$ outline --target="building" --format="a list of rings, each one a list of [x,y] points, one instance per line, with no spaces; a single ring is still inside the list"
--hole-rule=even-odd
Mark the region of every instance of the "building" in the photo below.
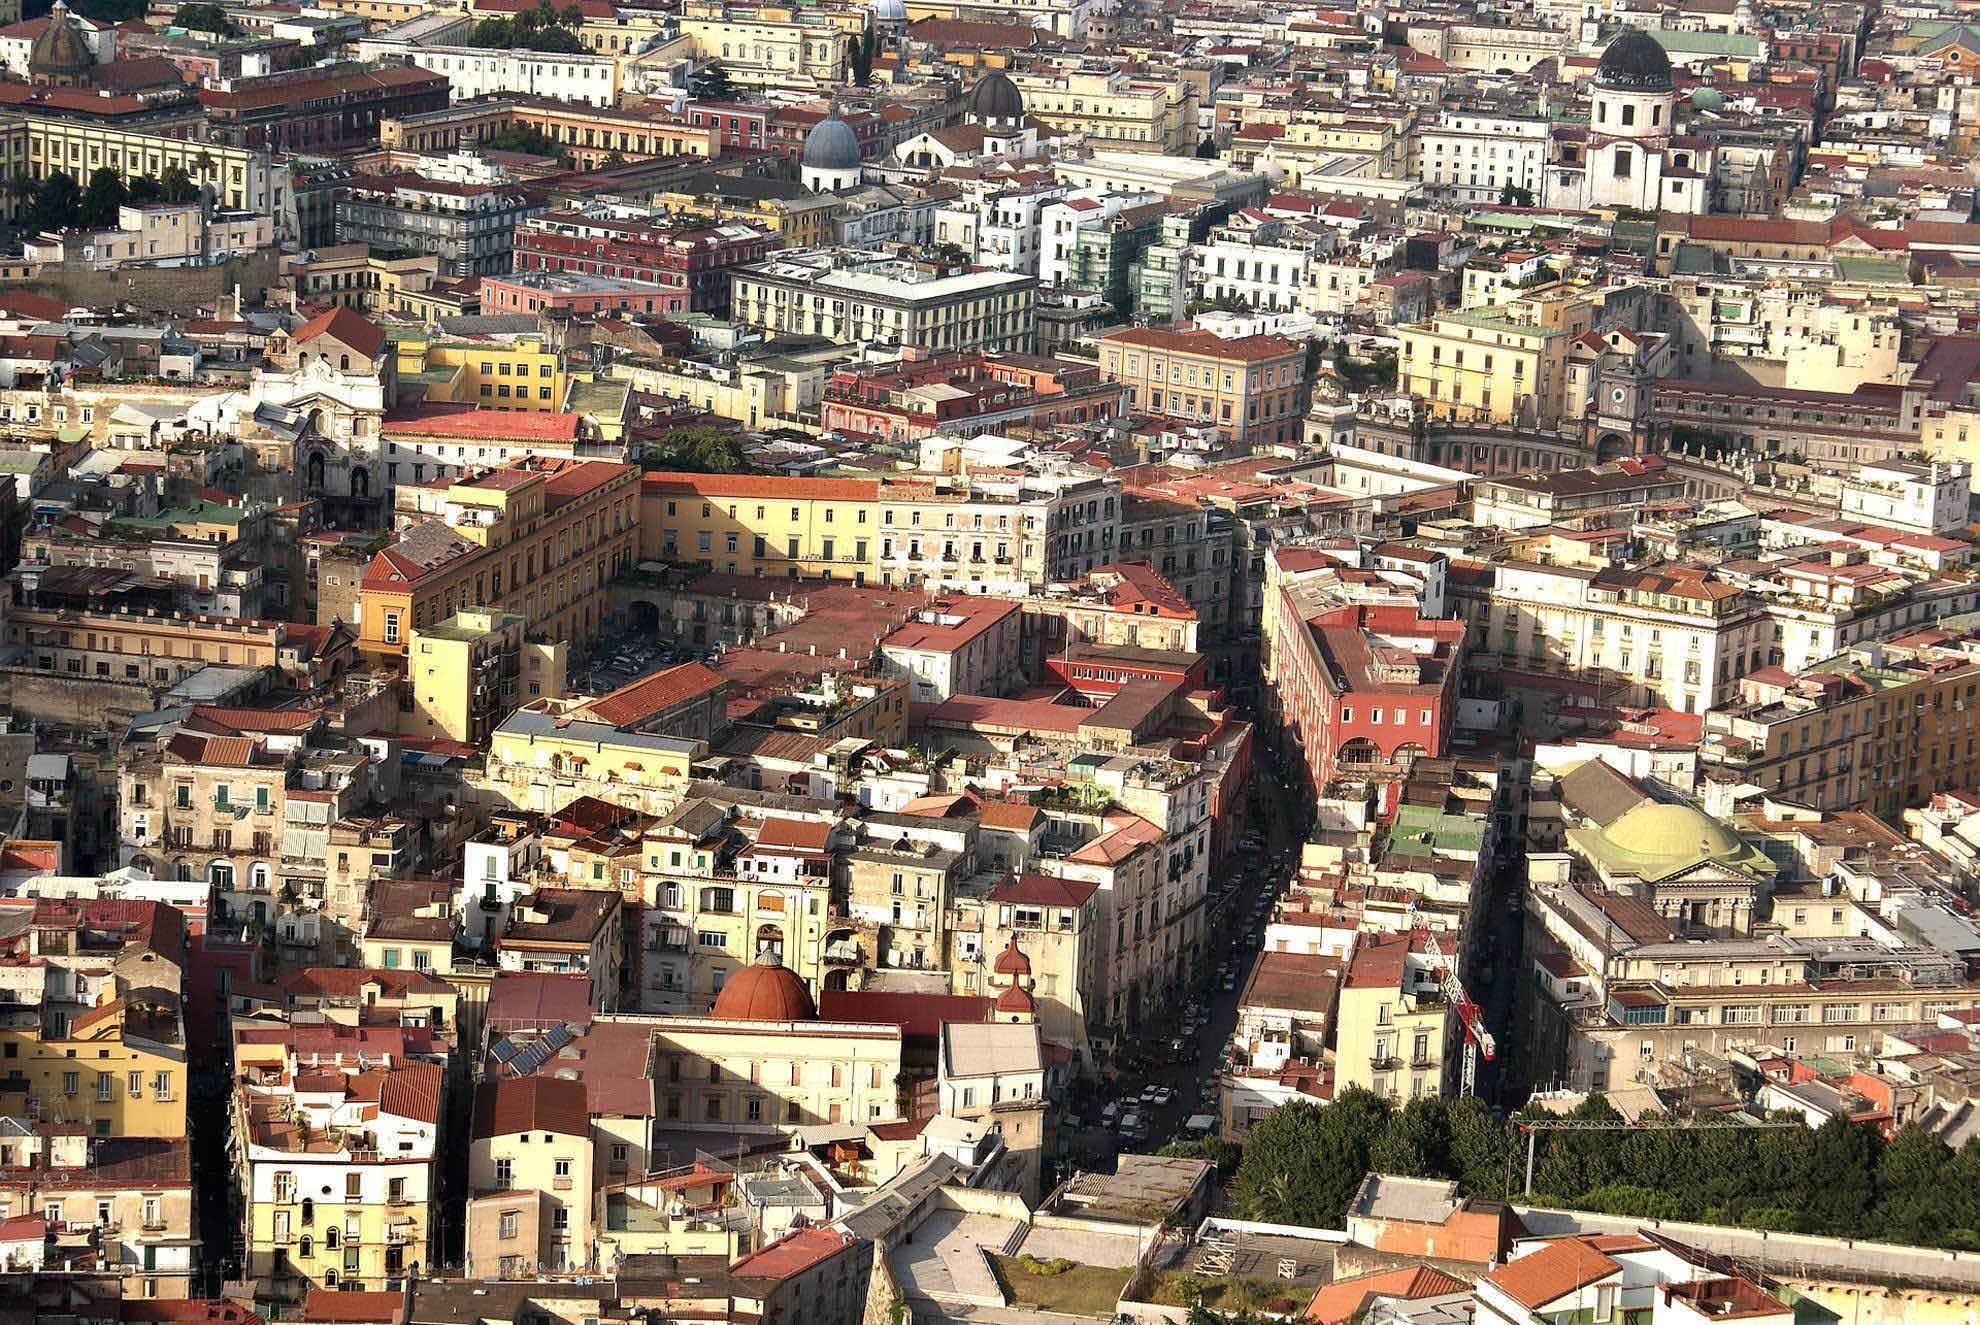
[[[359,586],[359,649],[383,658],[405,659],[416,631],[438,625],[465,609],[490,609],[520,616],[547,640],[588,640],[601,628],[607,615],[606,594],[612,578],[633,563],[638,539],[638,470],[604,461],[549,461],[399,489],[400,511],[411,522],[396,542],[373,557]]]
[[[482,610],[464,610],[429,627],[413,627],[406,659],[406,680],[413,706],[401,724],[406,734],[484,746],[498,724],[520,705],[539,698],[563,698],[566,667],[565,645],[530,639],[529,622],[520,615]]]
[[[781,252],[765,262],[737,267],[732,276],[732,317],[743,324],[786,335],[819,336],[842,343],[882,344],[949,353],[971,350],[1031,352],[1036,340],[1034,297],[1037,278],[1023,273],[941,266],[857,250],[809,249]]]
[[[1528,428],[1550,428],[1563,414],[1567,350],[1573,339],[1591,327],[1593,309],[1585,303],[1543,309],[1519,301],[1495,307],[1438,313],[1422,324],[1399,327],[1399,388],[1422,401],[1430,417],[1462,423],[1505,424]]]
[[[700,474],[654,471],[642,475],[640,493],[640,559],[703,564],[728,574],[865,581],[875,567],[879,520],[875,509],[880,491],[878,480]]]
[[[380,176],[362,176],[348,183],[336,204],[336,236],[339,244],[364,243],[373,248],[439,257],[446,275],[460,277],[503,274],[510,270],[516,225],[548,206],[535,195],[510,184],[436,179],[409,172]]]
[[[709,225],[671,224],[557,211],[525,219],[515,235],[515,272],[554,271],[643,281],[682,293],[684,310],[726,317],[730,307],[732,270],[765,259],[778,241],[772,232],[740,220]]]
[[[434,1063],[407,1058],[376,1042],[408,1038],[411,1033],[368,1037],[374,1045],[361,1066],[355,1041],[340,1055],[336,1046],[349,1037],[332,1029],[275,1023],[265,1028],[236,1022],[235,1041],[239,1081],[233,1093],[231,1138],[242,1223],[245,1275],[261,1281],[257,1295],[297,1304],[313,1289],[402,1292],[414,1267],[431,1265],[446,1073]],[[424,1052],[425,1037],[409,1037]]]
[[[1305,346],[1275,335],[1224,339],[1206,331],[1138,327],[1110,332],[1101,338],[1100,362],[1103,379],[1127,385],[1130,408],[1212,428],[1240,453],[1252,447],[1297,440],[1305,410]]]
[[[198,94],[214,140],[232,147],[281,152],[333,152],[374,143],[379,121],[446,107],[449,79],[437,73],[406,66],[342,65],[318,66],[229,81],[225,87],[202,87]]]
[[[1121,70],[1080,69],[1061,74],[1043,71],[1007,75],[1022,97],[1020,113],[1058,134],[1083,136],[1097,149],[1170,156],[1195,156],[1199,139],[1195,88],[1184,78],[1137,77]]]
[[[910,681],[911,701],[932,704],[959,694],[998,696],[1012,692],[1019,684],[1021,614],[1017,603],[997,599],[965,596],[940,600],[917,612],[902,626],[880,641],[883,672]]]
[[[1463,1032],[1460,1017],[1444,997],[1435,961],[1424,953],[1424,936],[1416,933],[1364,935],[1348,959],[1338,993],[1336,1024],[1335,1082],[1337,1091],[1357,1086],[1396,1101],[1445,1094],[1455,1083],[1456,1052]]]
[[[491,96],[520,95],[611,108],[619,99],[622,56],[611,54],[546,52],[418,43],[386,31],[359,39],[356,57],[364,62],[397,60],[446,77],[455,102]]]
[[[526,1268],[555,1271],[597,1269],[595,1214],[601,1195],[594,1186],[593,1149],[585,1083],[533,1074],[484,1080],[476,1089],[468,1160],[467,1243],[483,1272],[511,1276]]]

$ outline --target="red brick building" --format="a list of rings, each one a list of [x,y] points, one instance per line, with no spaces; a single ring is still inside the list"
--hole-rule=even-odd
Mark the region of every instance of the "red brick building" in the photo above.
[[[327,69],[311,67],[235,81],[226,91],[207,87],[198,93],[214,141],[233,147],[321,152],[376,144],[380,120],[443,109],[450,103],[448,78],[413,66],[367,66],[352,64]]]
[[[588,217],[576,212],[557,212],[531,218],[516,230],[514,271],[560,272],[650,283],[684,293],[683,309],[726,317],[730,304],[730,273],[736,267],[761,260],[781,242],[770,232],[742,221],[672,226],[606,217]]]

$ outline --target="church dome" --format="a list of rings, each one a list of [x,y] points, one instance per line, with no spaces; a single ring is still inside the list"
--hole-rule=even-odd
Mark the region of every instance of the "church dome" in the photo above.
[[[1725,100],[1724,94],[1714,87],[1703,86],[1695,89],[1691,96],[1691,103],[1694,108],[1703,111],[1718,111],[1724,108]]]
[[[1006,988],[995,1001],[995,1010],[999,1013],[1009,1015],[1028,1015],[1036,1013],[1035,1002],[1029,993],[1017,985],[1013,985]]]
[[[1597,82],[1605,87],[1621,90],[1650,91],[1670,91],[1673,86],[1672,65],[1662,46],[1646,32],[1636,27],[1626,27],[1605,49],[1598,64]]]
[[[908,17],[906,12],[904,0],[869,0],[868,8],[878,23],[899,23],[906,22]]]
[[[801,979],[782,964],[773,953],[766,951],[759,955],[755,963],[739,971],[725,983],[714,1002],[713,1015],[716,1019],[749,1021],[782,1022],[816,1020],[816,1005]]]
[[[1613,846],[1640,857],[1675,857],[1700,855],[1727,860],[1742,854],[1743,846],[1736,833],[1727,826],[1694,807],[1645,801],[1628,811],[1609,824],[1604,835]]]
[[[82,27],[61,0],[56,0],[46,25],[32,42],[29,55],[29,76],[38,79],[74,79],[87,74],[94,64]]]
[[[969,117],[979,122],[1000,121],[1014,121],[1023,118],[1024,107],[1021,93],[1009,77],[1000,71],[993,71],[977,82],[969,94],[967,110]]]
[[[852,128],[834,113],[818,123],[807,136],[802,157],[802,166],[816,170],[840,171],[858,169],[861,164],[860,146]]]

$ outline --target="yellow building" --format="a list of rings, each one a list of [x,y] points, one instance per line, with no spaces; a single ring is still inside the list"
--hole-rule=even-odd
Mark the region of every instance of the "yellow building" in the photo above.
[[[1016,73],[1008,76],[1022,94],[1024,113],[1057,133],[1083,133],[1094,148],[1194,157],[1198,146],[1196,90],[1183,79],[1136,78],[1119,71],[1077,71],[1062,75],[1047,73]]]
[[[627,161],[662,156],[693,156],[711,159],[720,155],[720,136],[712,126],[697,127],[677,120],[657,118],[653,113],[594,107],[550,100],[498,97],[380,121],[380,146],[389,151],[439,155],[482,147],[510,128],[534,129],[559,147],[579,168],[594,168],[613,154]]]
[[[1127,385],[1130,406],[1139,411],[1215,426],[1234,443],[1258,445],[1296,440],[1301,431],[1305,345],[1287,338],[1265,335],[1226,339],[1205,331],[1136,326],[1102,336],[1100,362],[1103,380]]]
[[[831,906],[833,824],[779,817],[732,821],[721,803],[697,799],[686,802],[646,834],[643,850],[644,925],[647,931],[642,997],[645,1006],[696,1011],[712,1008],[723,986],[762,953],[771,953],[812,991],[823,987],[826,930]]]
[[[776,235],[787,250],[830,246],[838,241],[838,219],[845,206],[836,196],[824,195],[784,199],[724,195],[719,192],[692,194],[679,192],[656,194],[655,205],[686,217],[712,221],[739,220],[755,223]],[[715,180],[710,187],[720,190],[720,182]]]
[[[1567,350],[1574,337],[1592,326],[1592,305],[1583,300],[1537,302],[1521,300],[1503,306],[1442,313],[1423,324],[1399,328],[1399,389],[1424,400],[1432,417],[1460,422],[1501,423],[1527,427],[1551,427],[1563,414]]]
[[[468,1164],[467,1243],[478,1263],[478,1272],[508,1276],[538,1269],[558,1271],[596,1268],[594,1241],[596,1234],[593,1158],[585,1083],[544,1075],[484,1081],[476,1091]]]
[[[112,982],[105,981],[100,1000],[59,1029],[61,1020],[44,1017],[24,1007],[0,1027],[0,1055],[4,1055],[6,1077],[0,1080],[0,1105],[10,1114],[83,1125],[95,1136],[178,1138],[186,1135],[187,1058],[183,1024],[176,997],[138,991],[115,997]]]
[[[127,181],[140,175],[160,179],[173,166],[184,170],[195,184],[212,188],[221,207],[281,215],[287,200],[278,200],[278,178],[267,153],[156,133],[122,130],[102,125],[30,117],[0,128],[0,163],[40,181],[59,171],[86,182],[97,169],[110,168]]]
[[[278,1302],[297,1303],[311,1290],[400,1291],[410,1268],[432,1264],[432,1209],[445,1080],[442,1067],[417,1061],[359,1067],[355,1045],[334,1063],[312,1065],[307,1095],[294,1090],[298,1056],[289,1026],[236,1024],[238,1083],[233,1100],[233,1142],[247,1277],[261,1281],[258,1292]]]
[[[691,763],[706,753],[706,741],[622,730],[604,722],[570,715],[569,701],[544,700],[529,704],[509,716],[493,734],[481,770],[470,773],[470,782],[485,805],[551,814],[584,795],[649,813],[664,814],[680,803],[691,779]]]
[[[1446,1088],[1446,1064],[1454,1061],[1460,1024],[1453,1008],[1444,1000],[1431,960],[1422,952],[1420,935],[1389,934],[1364,937],[1352,956],[1339,991],[1336,1024],[1335,1090],[1358,1086],[1393,1100],[1442,1095]]]
[[[561,356],[541,333],[524,333],[496,339],[459,340],[430,338],[422,327],[407,325],[387,328],[396,350],[398,380],[402,387],[415,382],[424,388],[425,403],[470,403],[482,408],[559,413],[573,375],[566,370]]]
[[[532,642],[526,638],[529,623],[522,615],[470,609],[412,634],[406,675],[413,706],[400,725],[402,733],[481,745],[509,712],[532,698],[563,698],[567,648],[563,642]]]
[[[861,579],[874,571],[877,546],[875,505],[881,489],[878,480],[777,477],[656,472],[644,475],[641,488],[641,559],[705,564],[723,573],[803,578]]]
[[[477,474],[443,486],[399,487],[399,516],[411,522],[397,542],[377,553],[360,581],[359,648],[377,658],[404,658],[414,632],[437,624],[468,608],[521,615],[543,638],[580,641],[590,639],[603,624],[612,577],[631,565],[637,552],[638,472],[633,466],[600,461],[551,460]]]
[[[848,81],[847,37],[865,31],[869,16],[864,8],[815,9],[767,4],[731,12],[725,0],[689,0],[678,20],[678,37],[692,42],[697,62],[717,62],[738,86],[802,89],[834,87]]]

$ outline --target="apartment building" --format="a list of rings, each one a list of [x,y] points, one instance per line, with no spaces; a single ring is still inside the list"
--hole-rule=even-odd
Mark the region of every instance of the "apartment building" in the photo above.
[[[1139,327],[1112,331],[1101,338],[1100,364],[1104,380],[1127,384],[1131,408],[1212,427],[1240,453],[1252,446],[1286,442],[1298,438],[1305,407],[1305,347],[1296,341],[1268,335],[1226,339],[1205,331]]]
[[[1036,345],[1035,276],[1018,272],[943,266],[852,249],[805,249],[780,252],[764,262],[736,267],[732,277],[732,315],[738,322],[779,334],[823,337],[844,344],[880,344],[951,353],[973,350],[1030,353]]]
[[[1460,107],[1443,108],[1434,120],[1418,125],[1410,137],[1410,178],[1420,179],[1426,187],[1454,203],[1494,205],[1506,200],[1509,190],[1524,190],[1534,201],[1541,197],[1550,145],[1550,126],[1547,118],[1486,112]]]
[[[433,1264],[439,1150],[446,1075],[442,1067],[373,1045],[363,1057],[302,1025],[236,1023],[235,1042],[239,1077],[232,1099],[232,1149],[242,1222],[244,1273],[263,1282],[271,1299],[298,1304],[314,1289],[395,1292],[404,1289],[409,1270]]]
[[[194,1255],[201,1245],[195,1230],[190,1152],[180,1137],[143,1139],[91,1136],[64,1121],[43,1121],[13,1133],[0,1147],[0,1224],[15,1218],[38,1217],[67,1239],[95,1238],[97,1270],[119,1285],[126,1299],[185,1299],[194,1289]]]
[[[1187,80],[1138,77],[1120,70],[1076,69],[1065,72],[1021,71],[1008,75],[1022,96],[1023,113],[1058,134],[1081,134],[1097,149],[1174,156],[1195,156],[1198,140],[1196,91]]]
[[[388,31],[361,38],[356,46],[360,61],[397,60],[446,77],[454,102],[491,96],[518,94],[610,108],[619,98],[622,56],[612,54],[547,52],[420,43]]]
[[[798,6],[733,6],[722,0],[688,5],[678,23],[678,36],[692,43],[693,54],[699,62],[718,62],[737,85],[805,92],[836,87],[847,83],[847,37],[861,30],[847,25],[852,13],[803,9]]]
[[[1423,401],[1431,417],[1456,422],[1547,428],[1556,423],[1563,413],[1567,352],[1574,338],[1593,328],[1594,306],[1584,299],[1553,301],[1520,300],[1489,308],[1475,308],[1436,314],[1425,324],[1400,327],[1399,388]]]
[[[413,708],[401,716],[401,733],[485,746],[497,725],[520,705],[540,698],[563,699],[567,660],[566,645],[533,639],[529,621],[518,614],[480,610],[465,610],[425,628],[414,627],[407,655],[406,682]]]
[[[9,643],[25,646],[27,665],[58,674],[173,685],[209,665],[277,668],[294,647],[285,623],[209,616],[131,614],[14,607],[7,612],[5,625]]]
[[[574,375],[567,371],[561,354],[542,333],[491,335],[457,338],[410,328],[395,332],[393,342],[398,380],[423,383],[422,406],[473,405],[481,409],[559,412]],[[411,463],[413,482],[424,481],[425,475],[418,467],[421,457],[388,454],[388,462]],[[466,470],[465,465],[452,468],[436,465],[436,477]],[[488,308],[484,294],[484,312],[507,311]]]
[[[1406,773],[1417,759],[1440,757],[1448,751],[1456,725],[1459,680],[1466,639],[1464,622],[1426,618],[1416,602],[1341,602],[1329,583],[1290,576],[1279,581],[1263,670],[1281,728],[1291,740],[1311,790],[1318,795],[1337,778],[1366,778]],[[1279,555],[1296,567],[1296,551]]]
[[[974,959],[964,958],[950,964],[958,993],[990,993],[993,984],[1005,984],[994,1005],[1000,1017],[1014,1013],[1032,1016],[1046,1041],[1070,1047],[1084,1059],[1091,1051],[1087,1011],[1108,1001],[1101,962],[1105,948],[1103,906],[1097,882],[1018,872],[997,882],[970,908],[970,898],[963,901],[966,917],[958,929],[968,928],[967,910],[980,910],[980,931]]]
[[[909,681],[911,701],[925,703],[940,702],[956,694],[1001,695],[1017,688],[1021,613],[1014,602],[971,596],[943,599],[914,613],[910,620],[880,641],[884,672]]]
[[[373,557],[359,586],[359,649],[382,659],[404,660],[414,631],[437,624],[469,608],[496,609],[524,617],[544,638],[587,641],[600,629],[608,612],[607,591],[613,576],[634,562],[638,537],[638,472],[634,467],[600,461],[552,460],[478,473],[429,486],[398,488],[398,514],[406,526],[397,541]]]
[[[196,185],[212,188],[217,203],[229,210],[269,214],[278,217],[278,237],[288,238],[286,223],[281,221],[292,202],[286,169],[275,165],[266,151],[37,114],[29,114],[0,128],[0,157],[38,181],[60,171],[84,180],[96,169],[108,168],[128,181],[143,176],[160,180],[168,169],[182,169]]]
[[[878,480],[698,474],[653,471],[642,475],[640,487],[640,559],[703,563],[724,573],[792,578],[849,579],[861,584],[875,568],[879,523],[875,508],[881,485]]]
[[[1783,799],[1825,811],[1866,810],[1890,820],[1943,787],[1965,786],[1980,779],[1980,758],[1973,743],[1980,734],[1980,665],[1961,647],[1861,645],[1795,674],[1773,665],[1740,677],[1737,693],[1707,712],[1699,752],[1700,775],[1710,782],[1756,785]]]
[[[1508,560],[1489,564],[1455,563],[1450,572],[1454,613],[1469,623],[1475,650],[1498,653],[1504,670],[1577,677],[1622,703],[1644,703],[1700,714],[1734,694],[1739,677],[1763,665],[1776,641],[1772,622],[1750,594],[1702,569],[1685,565],[1600,569]]]
[[[43,899],[0,902],[0,914],[10,918],[8,998],[0,1026],[0,1045],[7,1067],[0,1084],[0,1105],[8,1115],[66,1124],[91,1137],[182,1138],[185,1134],[189,1067],[181,998],[188,957],[183,915],[162,902],[103,899],[67,900]]]
[[[1336,1019],[1335,1079],[1337,1091],[1357,1086],[1394,1100],[1441,1096],[1453,1085],[1463,1022],[1445,999],[1437,974],[1438,963],[1426,954],[1424,935],[1412,933],[1364,935],[1347,961],[1339,989]]]
[[[485,1080],[476,1088],[468,1161],[467,1239],[482,1273],[509,1275],[527,1272],[597,1269],[597,1210],[601,1195],[595,1188],[587,1088],[583,1082],[540,1075]]]
[[[827,966],[841,964],[846,956],[828,946],[835,926],[840,853],[847,836],[834,819],[767,814],[734,817],[730,810],[741,808],[718,797],[691,797],[646,830],[643,841],[640,1006],[647,1010],[704,1012],[713,1006],[728,982],[763,954],[769,953],[810,992],[824,989]]]
[[[507,183],[432,178],[409,172],[358,178],[345,185],[336,205],[336,237],[339,244],[364,243],[372,248],[438,257],[445,275],[456,278],[503,274],[511,269],[516,225],[548,206],[536,196]]]
[[[983,592],[987,586],[1040,584],[1077,578],[1115,560],[1122,505],[1119,479],[1082,466],[1053,464],[1025,469],[946,475],[906,475],[883,478],[878,495],[879,515],[876,567],[881,583]]]

